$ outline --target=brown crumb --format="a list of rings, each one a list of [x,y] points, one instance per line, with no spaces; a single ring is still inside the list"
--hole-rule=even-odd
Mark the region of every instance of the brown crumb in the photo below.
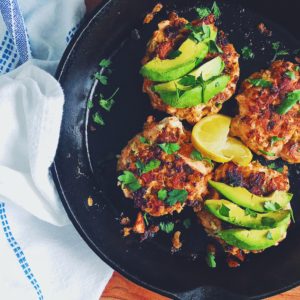
[[[272,37],[272,31],[268,29],[267,28],[264,23],[259,23],[258,25],[258,29],[260,32],[260,33],[270,37],[271,35]]]
[[[135,223],[133,227],[133,231],[136,233],[143,234],[145,231],[145,224],[143,216],[141,212],[140,211],[137,215],[137,217]]]
[[[295,59],[297,63],[300,63],[300,57],[296,56]]]
[[[180,241],[180,237],[181,233],[180,231],[176,231],[174,234],[173,238],[172,239],[173,248],[177,250],[178,250],[182,247],[182,243]]]
[[[87,200],[87,204],[89,207],[93,206],[94,201],[93,200],[91,196],[89,196]]]
[[[133,227],[124,227],[123,230],[123,236],[126,237],[130,235],[132,228]]]
[[[211,244],[208,244],[207,247],[207,252],[212,253],[214,256],[216,253],[216,249],[215,245]]]
[[[157,4],[156,4],[154,8],[153,8],[151,13],[148,13],[144,19],[144,24],[149,24],[153,19],[156,13],[157,14],[163,7],[164,6],[160,3],[159,3]]]
[[[240,263],[233,258],[233,257],[229,255],[226,260],[229,267],[231,268],[235,268],[240,266]]]
[[[128,225],[130,222],[130,218],[128,217],[122,217],[120,220],[120,224],[123,225]]]
[[[149,230],[154,233],[156,233],[160,230],[159,226],[155,225],[151,225]]]

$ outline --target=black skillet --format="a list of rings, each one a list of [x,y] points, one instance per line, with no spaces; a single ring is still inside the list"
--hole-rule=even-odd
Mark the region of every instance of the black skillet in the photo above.
[[[66,99],[58,149],[52,171],[61,199],[70,218],[82,237],[98,256],[119,272],[136,283],[172,298],[181,299],[258,299],[290,289],[300,283],[300,248],[299,227],[300,217],[299,192],[300,182],[299,177],[300,167],[290,166],[290,179],[294,196],[293,205],[297,224],[291,226],[287,239],[278,247],[274,247],[259,255],[249,257],[241,267],[236,269],[229,269],[220,257],[217,269],[209,269],[204,261],[206,238],[201,229],[192,217],[193,229],[189,232],[184,233],[184,248],[181,252],[171,255],[170,250],[170,237],[165,234],[161,234],[155,238],[141,242],[135,237],[123,238],[120,233],[121,227],[118,220],[122,212],[130,216],[136,213],[130,200],[125,199],[116,185],[116,161],[115,157],[130,138],[140,131],[147,116],[153,114],[159,119],[166,115],[153,111],[146,95],[141,93],[142,79],[138,72],[147,41],[159,20],[165,18],[167,11],[174,9],[188,18],[196,17],[193,8],[200,4],[195,1],[162,1],[166,8],[148,25],[142,26],[143,18],[156,2],[151,0],[112,0],[106,2],[92,15],[85,21],[67,49],[58,68],[57,77],[63,87]],[[292,34],[299,37],[298,22],[300,5],[298,1],[222,1],[221,7],[222,13],[221,26],[239,51],[244,46],[250,46],[255,52],[255,60],[240,60],[241,75],[240,81],[253,72],[268,66],[273,54],[271,43],[278,40],[282,42],[282,46],[291,49],[299,48],[299,44]],[[101,58],[112,58],[112,73],[109,77],[109,85],[105,87],[94,81],[93,74],[99,69],[98,64]],[[121,88],[114,98],[116,102],[110,113],[105,113],[96,102],[100,94],[109,95],[117,87]],[[256,28],[258,23],[263,21],[273,32],[273,36],[269,39],[260,34]],[[94,123],[91,117],[96,111],[100,111],[107,125],[101,126]],[[222,112],[232,115],[236,112],[236,102],[232,100],[225,105]],[[87,102],[90,98],[94,100],[94,106],[91,110],[87,109]],[[94,206],[88,206],[87,199],[90,195],[94,201]],[[255,14],[253,10],[269,18],[267,19]],[[208,0],[200,3],[212,5]],[[282,162],[278,160],[276,166],[281,166]],[[187,210],[186,215],[192,213]]]

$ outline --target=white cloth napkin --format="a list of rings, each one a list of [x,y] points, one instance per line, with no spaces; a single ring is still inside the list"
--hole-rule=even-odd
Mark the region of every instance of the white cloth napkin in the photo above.
[[[61,204],[49,173],[49,168],[54,158],[58,140],[64,99],[63,92],[59,84],[48,72],[54,72],[62,53],[84,14],[85,8],[82,0],[20,0],[19,4],[14,0],[1,0],[0,9],[4,18],[0,20],[0,73],[5,74],[0,76],[0,267],[0,299],[11,300],[51,299],[64,300],[98,299],[112,273],[111,268],[101,261],[83,241],[71,224]],[[26,36],[30,44],[25,46],[19,34],[23,27],[27,30]],[[10,28],[11,24],[6,19],[11,13],[14,17],[16,32]],[[3,10],[4,3],[12,6],[8,12]],[[27,56],[30,60],[18,67],[22,63],[27,60]]]

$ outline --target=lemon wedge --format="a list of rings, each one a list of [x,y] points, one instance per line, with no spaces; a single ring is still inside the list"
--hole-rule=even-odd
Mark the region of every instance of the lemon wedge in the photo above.
[[[213,160],[220,163],[225,162],[232,160],[233,156],[227,156],[222,153],[227,141],[227,138],[231,121],[230,117],[219,114],[215,114],[206,117],[202,119],[193,127],[191,140],[194,147],[204,155]]]
[[[251,162],[252,158],[252,153],[243,143],[236,139],[228,136],[230,127],[231,119],[230,117],[219,114],[215,114],[206,117],[202,119],[193,127],[191,140],[194,147],[204,155],[209,158],[215,161],[220,163],[224,163],[232,160],[236,163],[242,165],[247,165]]]

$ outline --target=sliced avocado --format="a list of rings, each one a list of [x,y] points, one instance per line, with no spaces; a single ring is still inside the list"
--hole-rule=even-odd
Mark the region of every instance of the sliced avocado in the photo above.
[[[230,76],[226,75],[221,75],[223,76],[215,77],[217,78],[211,80],[210,82],[206,84],[203,94],[203,103],[206,103],[215,96],[224,90],[230,80]]]
[[[266,212],[269,210],[265,207],[267,203],[277,204],[277,210],[285,207],[292,200],[293,194],[287,192],[281,191],[275,191],[270,195],[266,197],[262,197],[255,195],[251,193],[246,189],[242,187],[233,187],[229,185],[219,182],[211,181],[210,179],[209,184],[214,188],[221,194],[233,202],[243,207],[259,212]]]
[[[196,78],[202,75],[203,80],[206,81],[212,78],[221,74],[224,69],[225,65],[224,62],[220,56],[218,56],[205,63],[198,68],[188,74],[189,75],[193,76]],[[154,85],[153,90],[158,93],[163,92],[176,92],[177,88],[181,90],[186,90],[190,89],[190,87],[182,85],[179,83],[181,79],[181,78],[176,80],[160,84]]]
[[[222,230],[217,233],[218,237],[225,241],[227,244],[238,247],[239,249],[250,250],[263,250],[270,247],[275,245],[279,242],[285,238],[287,229],[290,222],[290,220],[286,220],[286,222],[280,226],[272,229],[261,230],[257,230],[253,229],[252,230],[242,229],[234,229]]]
[[[140,72],[143,76],[148,78],[153,81],[164,82],[174,80],[179,78],[188,73],[196,67],[206,56],[208,52],[209,48],[206,42],[210,40],[215,40],[217,32],[210,25],[210,38],[205,39],[201,42],[197,42],[189,38],[183,42],[178,50],[182,53],[174,59],[161,59],[156,57],[147,63],[142,67]]]
[[[290,210],[282,210],[278,211],[259,214],[252,212],[252,215],[248,214],[245,210],[241,208],[237,205],[229,201],[225,200],[206,200],[204,205],[207,210],[219,219],[232,224],[239,226],[256,229],[263,229],[274,228],[279,226],[287,221],[287,219],[290,219]],[[226,207],[227,214],[222,213],[222,207]]]

